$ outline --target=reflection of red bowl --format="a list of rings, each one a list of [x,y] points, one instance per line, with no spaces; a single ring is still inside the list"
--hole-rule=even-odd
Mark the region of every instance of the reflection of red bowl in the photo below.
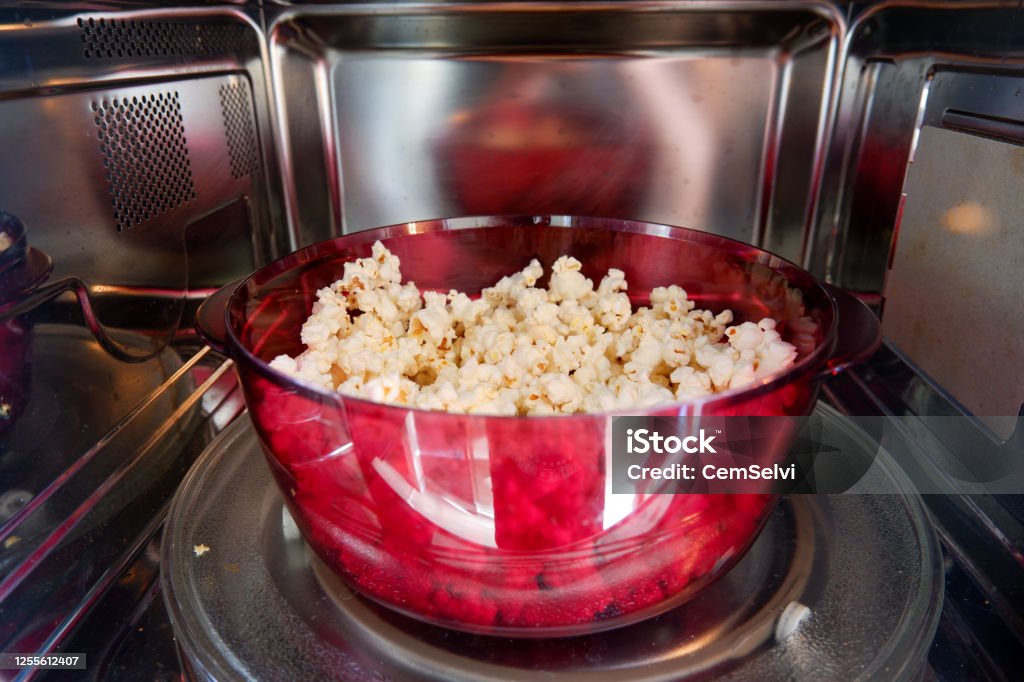
[[[599,215],[629,215],[643,199],[649,173],[649,152],[644,131],[624,128],[624,123],[602,119],[592,120],[578,112],[547,111],[539,105],[500,104],[474,111],[445,135],[435,149],[439,167],[446,170],[441,179],[462,212],[469,214],[513,214],[517,213]]]
[[[820,321],[822,334],[793,367],[769,382],[695,401],[630,412],[660,416],[799,415],[810,413],[837,334],[836,306],[826,289],[801,269],[753,247],[700,232],[627,221],[554,217],[550,218],[473,218],[415,223],[359,233],[308,247],[258,271],[231,294],[226,316],[218,314],[215,299],[203,307],[198,321],[206,337],[234,357],[250,412],[276,480],[307,542],[328,565],[364,594],[392,608],[444,626],[490,634],[525,636],[584,634],[637,620],[683,602],[734,563],[751,543],[771,508],[772,497],[764,494],[612,496],[607,486],[609,414],[546,417],[494,417],[425,411],[378,404],[317,389],[270,369],[266,363],[278,354],[302,351],[298,330],[310,310],[315,291],[340,276],[343,262],[366,255],[377,238],[401,258],[404,276],[426,289],[477,291],[536,257],[548,264],[564,252],[579,257],[591,278],[612,266],[624,268],[634,296],[641,298],[654,287],[677,282],[710,310],[731,307],[741,319],[770,315],[784,321],[809,313]],[[768,465],[784,456],[792,435],[786,432],[761,450],[759,464]]]

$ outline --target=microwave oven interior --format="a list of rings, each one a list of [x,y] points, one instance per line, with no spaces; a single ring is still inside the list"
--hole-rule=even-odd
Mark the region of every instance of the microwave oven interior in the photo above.
[[[86,671],[4,670],[4,678],[172,679],[210,676],[203,652],[177,646],[163,595],[167,507],[187,472],[213,440],[251,448],[252,434],[230,362],[199,341],[192,322],[196,306],[216,289],[303,245],[369,228],[432,218],[480,214],[591,215],[636,219],[703,230],[764,247],[855,293],[881,315],[885,344],[867,363],[827,381],[822,394],[830,414],[957,417],[949,427],[905,432],[906,459],[936,483],[929,495],[913,496],[935,545],[936,583],[913,593],[933,619],[905,674],[924,679],[1011,679],[1019,675],[1024,643],[1024,497],[1024,488],[992,490],[941,474],[947,456],[1004,460],[1020,471],[1024,457],[1024,308],[1019,303],[1024,232],[1016,218],[1024,166],[1024,9],[1007,2],[688,0],[549,2],[329,2],[272,0],[223,2],[38,2],[0,2],[0,210],[24,226],[32,277],[0,293],[0,652],[86,652]],[[360,666],[367,679],[414,678],[435,665],[453,678],[480,679],[489,669],[458,668],[449,649],[414,670],[371,654]],[[400,632],[406,664],[439,643],[368,613],[346,614]],[[806,502],[791,501],[781,523],[798,527]],[[571,656],[619,662],[612,656],[575,648]]]

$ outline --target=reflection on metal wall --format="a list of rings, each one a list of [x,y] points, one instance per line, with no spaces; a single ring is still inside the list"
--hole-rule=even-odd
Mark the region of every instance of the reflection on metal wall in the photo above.
[[[335,66],[332,79],[339,145],[339,176],[344,178],[343,214],[346,231],[433,215],[533,213],[634,217],[703,228],[750,241],[756,220],[761,156],[765,143],[765,127],[750,122],[766,120],[776,78],[772,65],[764,59],[692,59],[667,57],[646,59],[588,58],[548,61],[538,58],[451,60],[413,59],[345,59]]]
[[[693,227],[768,246],[795,260],[800,258],[824,129],[840,20],[822,6],[774,6],[766,2],[737,11],[694,12],[673,5],[656,14],[623,3],[601,12],[451,9],[421,13],[397,6],[373,14],[344,8],[280,10],[268,18],[277,105],[284,124],[278,140],[285,162],[290,216],[302,243],[381,225],[439,217],[503,213],[591,215],[632,218]]]

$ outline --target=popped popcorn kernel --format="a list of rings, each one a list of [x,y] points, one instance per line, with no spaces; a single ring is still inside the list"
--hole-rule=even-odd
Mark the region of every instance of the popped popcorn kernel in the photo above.
[[[735,324],[732,311],[698,310],[683,288],[673,285],[652,289],[649,305],[634,310],[627,294],[628,283],[622,270],[611,268],[596,287],[582,272],[582,262],[566,255],[553,262],[548,289],[536,287],[545,270],[535,258],[522,270],[504,277],[475,298],[459,291],[421,293],[413,282],[402,283],[399,258],[377,241],[368,257],[345,263],[341,279],[319,290],[310,316],[302,326],[299,337],[307,349],[295,358],[280,354],[269,363],[272,368],[327,389],[375,401],[425,409],[492,415],[549,415],[640,408],[697,398],[750,385],[792,365],[798,354],[814,348],[819,330],[816,321],[803,316],[802,304],[795,299],[790,303],[798,318],[786,323],[796,345],[783,341],[773,318]]]

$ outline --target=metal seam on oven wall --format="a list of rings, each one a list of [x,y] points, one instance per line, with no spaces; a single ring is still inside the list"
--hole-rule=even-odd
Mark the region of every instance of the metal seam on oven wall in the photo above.
[[[830,150],[824,165],[838,164],[837,176],[832,184],[824,184],[819,188],[818,201],[820,207],[822,192],[831,192],[834,198],[828,216],[817,216],[805,256],[804,266],[824,276],[827,281],[843,285],[840,272],[848,229],[851,174],[857,166],[852,160],[855,150],[860,153],[871,119],[871,109],[876,99],[872,96],[876,79],[870,56],[861,62],[859,75],[852,73],[853,45],[866,21],[887,3],[883,2],[858,13],[855,2],[847,6],[847,29],[843,37],[835,84],[834,107],[829,144]],[[858,123],[855,134],[845,134],[845,144],[836,149],[836,138],[845,127],[840,124],[845,115],[852,122]],[[848,79],[855,79],[848,94],[844,94]],[[865,86],[865,74],[870,71],[869,85]],[[828,179],[827,166],[822,177]]]
[[[287,108],[284,103],[284,91],[281,59],[275,58],[275,36],[278,31],[278,26],[263,26],[267,36],[268,61],[265,69],[268,79],[272,114],[274,147],[276,151],[280,173],[280,182],[283,188],[284,216],[287,229],[289,250],[298,249],[301,243],[299,232],[301,220],[295,194],[294,180],[295,172],[290,141],[286,133],[289,123]]]
[[[329,197],[331,229],[335,233],[346,233],[343,206],[344,171],[339,162],[336,123],[332,109],[333,97],[331,93],[331,68],[326,60],[319,58],[315,62],[313,78],[319,104],[318,111],[323,139],[325,169],[327,176],[327,186]]]
[[[899,189],[901,197],[898,210],[893,223],[889,244],[889,251],[881,281],[882,305],[879,311],[880,318],[885,313],[884,296],[887,291],[899,237],[900,226],[905,208],[907,183],[910,175],[909,170],[914,161],[920,139],[920,133],[925,119],[936,67],[932,66],[928,70],[919,95],[919,102],[907,159],[907,167],[904,172],[903,180]]]
[[[791,92],[792,60],[788,54],[781,52],[776,59],[778,66],[773,72],[774,84],[771,90],[773,94],[769,103],[769,111],[765,121],[765,128],[760,177],[756,198],[758,208],[752,233],[751,243],[764,246],[766,237],[771,229],[771,219],[779,159],[779,152],[788,101]]]
[[[852,200],[849,190],[853,181],[852,174],[858,165],[859,153],[863,141],[867,135],[875,98],[866,93],[872,93],[878,78],[874,62],[867,61],[862,66],[862,75],[857,79],[854,97],[860,98],[860,105],[851,115],[851,122],[857,123],[855,131],[847,136],[846,142],[839,158],[841,166],[837,184],[833,190],[835,194],[833,210],[830,216],[831,222],[827,225],[830,237],[823,247],[825,261],[824,267],[830,281],[835,282],[838,274],[837,269],[843,260],[848,222],[848,202]]]
[[[261,135],[260,153],[264,156],[264,173],[263,181],[267,194],[271,198],[268,214],[268,223],[278,236],[280,248],[275,248],[270,255],[277,258],[297,248],[297,241],[288,198],[288,187],[286,181],[288,160],[279,142],[279,133],[286,123],[282,118],[276,97],[274,62],[266,10],[263,1],[259,0],[257,9],[258,23],[256,27],[259,36],[260,58],[259,70],[263,95],[262,102],[269,130],[267,135]],[[261,109],[257,105],[257,114]]]
[[[836,26],[832,32],[828,54],[828,61],[825,71],[826,75],[816,137],[814,159],[808,192],[808,203],[803,226],[804,238],[801,250],[800,264],[817,276],[825,277],[826,273],[813,270],[813,257],[811,251],[814,242],[813,238],[818,220],[818,212],[821,201],[829,147],[836,124],[840,91],[839,82],[845,61],[840,59],[843,54],[843,47],[849,35],[849,29],[844,18],[834,7]]]

